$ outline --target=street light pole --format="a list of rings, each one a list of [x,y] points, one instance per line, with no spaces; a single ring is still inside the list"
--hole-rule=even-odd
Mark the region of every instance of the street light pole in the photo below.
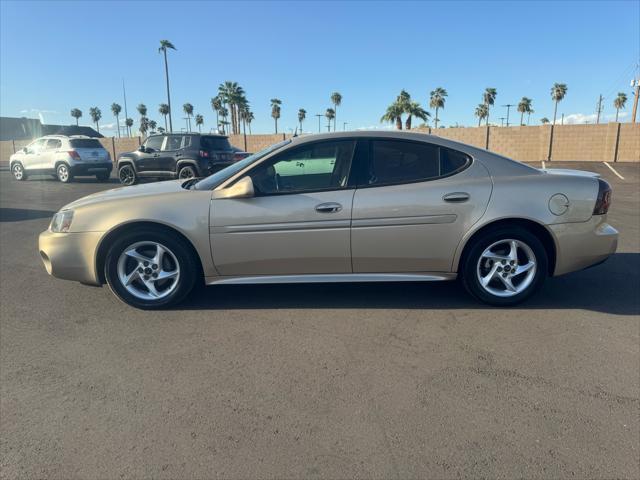
[[[508,128],[509,124],[509,117],[510,107],[515,106],[514,104],[507,104],[502,106],[507,108],[506,125]]]
[[[346,131],[346,125],[349,123],[347,122],[343,122],[343,131]]]
[[[321,133],[321,117],[325,116],[322,114],[317,114],[314,116],[318,117],[318,133]]]
[[[632,112],[632,123],[636,123],[636,117],[638,106],[638,100],[640,93],[640,78],[637,78],[631,81],[631,87],[635,87],[635,90],[634,95],[635,95],[633,107]]]

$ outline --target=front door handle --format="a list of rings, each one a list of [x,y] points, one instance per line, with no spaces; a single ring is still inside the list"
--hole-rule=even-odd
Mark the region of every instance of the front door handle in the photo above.
[[[342,205],[338,203],[332,202],[326,202],[328,203],[323,203],[316,206],[315,210],[320,213],[334,213],[338,212],[342,210]]]
[[[443,200],[446,202],[455,203],[460,203],[468,201],[470,199],[470,195],[468,193],[464,192],[452,192],[454,193],[450,193],[443,196]]]

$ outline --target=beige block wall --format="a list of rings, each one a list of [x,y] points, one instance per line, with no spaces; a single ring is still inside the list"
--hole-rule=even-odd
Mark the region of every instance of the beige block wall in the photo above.
[[[640,124],[622,123],[624,124],[610,123],[597,125],[556,125],[553,130],[554,134],[552,154],[552,161],[614,161],[616,146],[616,138],[618,138],[617,162],[640,162]],[[535,161],[548,160],[549,142],[552,128],[548,126],[489,127],[489,150],[520,161]],[[486,143],[487,127],[466,127],[468,128],[414,129],[413,131],[428,133],[481,148],[485,148]],[[101,142],[115,159],[121,153],[136,150],[142,140],[138,137],[131,138],[102,138]],[[291,136],[288,134],[257,134],[246,136],[246,151],[255,152]],[[13,151],[13,141],[1,141],[0,146],[0,162],[7,162]],[[229,135],[230,143],[239,148],[245,150],[244,135]],[[15,141],[15,148],[20,149],[31,141]]]

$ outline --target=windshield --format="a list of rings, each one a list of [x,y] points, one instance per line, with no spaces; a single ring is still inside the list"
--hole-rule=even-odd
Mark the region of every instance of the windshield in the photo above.
[[[201,180],[194,185],[195,190],[212,190],[228,179],[254,162],[275,151],[290,143],[291,139],[289,139],[268,147],[213,174]]]

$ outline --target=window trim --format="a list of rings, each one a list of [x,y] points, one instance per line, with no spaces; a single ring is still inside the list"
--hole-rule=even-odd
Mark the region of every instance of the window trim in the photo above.
[[[160,149],[156,150],[155,150],[151,153],[161,152],[163,147],[164,147],[167,137],[167,135],[153,135],[146,138],[144,143],[142,144],[145,148],[145,149],[150,147],[146,146],[148,141],[153,138],[160,137],[162,138],[162,141],[160,145]]]
[[[356,158],[357,149],[359,144],[359,137],[346,137],[348,138],[331,139],[327,139],[310,142],[305,143],[286,150],[268,158],[246,171],[225,188],[231,186],[246,176],[250,176],[253,171],[277,159],[280,155],[294,154],[298,150],[325,143],[348,142],[352,142],[353,146],[352,156],[350,160],[349,170],[347,173],[347,181],[344,187],[337,188],[333,187],[318,189],[284,192],[280,192],[261,194],[256,193],[253,197],[257,198],[286,195],[295,195],[336,191],[342,191],[353,190],[357,186],[352,184],[352,177],[354,170],[354,161]]]
[[[441,161],[442,149],[450,150],[467,157],[467,161],[464,166],[446,175],[440,175],[436,177],[402,181],[396,182],[390,182],[371,184],[358,183],[356,186],[358,189],[363,188],[375,188],[387,186],[405,185],[417,183],[424,183],[444,179],[461,173],[469,168],[474,162],[474,157],[465,152],[435,143],[414,140],[379,137],[367,138],[368,145],[367,152],[367,160],[365,164],[362,168],[368,169],[371,165],[373,161],[373,141],[380,141],[408,143],[433,146],[438,149],[438,160]],[[362,171],[360,181],[363,181],[363,173]]]

